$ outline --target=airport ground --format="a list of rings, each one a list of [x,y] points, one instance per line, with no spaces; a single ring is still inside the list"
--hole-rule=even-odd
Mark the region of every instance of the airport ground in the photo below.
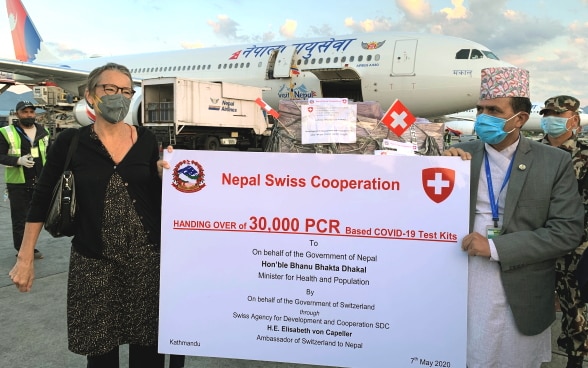
[[[67,350],[66,313],[66,294],[67,272],[69,260],[70,238],[53,238],[43,231],[38,243],[38,248],[45,255],[44,259],[35,261],[36,280],[32,291],[28,293],[20,293],[12,284],[7,274],[15,263],[15,253],[12,242],[9,202],[0,199],[0,315],[2,316],[0,326],[0,367],[41,368],[85,368],[85,357],[74,354]],[[199,357],[186,357],[185,367],[214,368],[308,368],[316,366],[269,362]],[[543,364],[542,368],[565,368],[566,358],[553,344],[552,362]],[[552,341],[559,335],[559,319],[561,315],[558,311],[558,320],[552,325]],[[121,351],[122,361],[121,368],[129,367],[126,362],[127,350],[123,347]],[[4,193],[4,167],[0,165],[0,188]]]

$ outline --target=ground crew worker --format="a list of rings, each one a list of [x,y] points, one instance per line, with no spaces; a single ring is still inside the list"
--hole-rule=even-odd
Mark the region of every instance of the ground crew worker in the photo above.
[[[5,180],[10,206],[14,247],[18,253],[20,249],[24,231],[26,217],[32,197],[33,189],[45,162],[47,149],[49,144],[49,131],[35,121],[36,116],[34,103],[27,101],[19,101],[16,106],[16,115],[18,119],[14,119],[13,123],[0,128],[0,164],[5,165]],[[42,253],[35,248],[35,259],[43,258]]]

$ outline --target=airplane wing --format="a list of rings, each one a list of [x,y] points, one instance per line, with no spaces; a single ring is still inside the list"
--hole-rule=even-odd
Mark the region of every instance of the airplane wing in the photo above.
[[[66,66],[49,65],[5,59],[0,59],[0,71],[9,72],[14,74],[28,77],[34,80],[40,80],[55,79],[63,81],[77,81],[86,79],[90,71],[72,69]]]
[[[51,80],[62,82],[78,82],[82,85],[86,80],[90,70],[74,69],[66,65],[58,65],[42,64],[37,62],[33,63],[7,59],[0,59],[0,71],[13,73],[17,80],[16,75],[27,77],[36,82]],[[136,84],[141,84],[141,78],[133,78],[133,82]]]

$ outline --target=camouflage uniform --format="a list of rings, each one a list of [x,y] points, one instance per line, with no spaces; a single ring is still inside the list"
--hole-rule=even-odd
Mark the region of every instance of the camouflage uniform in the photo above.
[[[575,273],[576,268],[583,252],[588,244],[587,240],[588,228],[588,145],[578,141],[577,136],[573,136],[558,147],[571,153],[573,166],[578,183],[579,192],[583,200],[585,210],[584,233],[583,240],[579,247],[556,261],[556,290],[559,300],[562,314],[561,323],[561,333],[557,340],[560,350],[564,350],[569,356],[582,356],[588,354],[588,335],[587,312],[586,304],[580,299],[578,282]],[[575,111],[579,108],[579,102],[567,100],[563,98],[568,96],[559,96],[559,98],[551,98],[546,101],[545,106],[559,112],[563,109]],[[541,142],[550,144],[546,135]],[[568,104],[575,104],[578,106],[568,106]]]

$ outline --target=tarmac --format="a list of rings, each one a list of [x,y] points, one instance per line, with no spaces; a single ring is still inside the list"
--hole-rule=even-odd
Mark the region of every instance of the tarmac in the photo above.
[[[30,293],[21,293],[13,285],[8,275],[15,262],[15,251],[13,247],[12,238],[9,201],[0,200],[0,310],[2,315],[0,329],[0,368],[12,367],[27,368],[86,368],[86,358],[68,351],[67,346],[66,315],[66,295],[67,277],[70,249],[70,238],[53,238],[43,230],[36,247],[44,254],[45,258],[35,261],[36,280]],[[269,362],[187,356],[184,367],[215,368],[308,368],[317,366]],[[561,312],[557,313],[558,318],[552,327],[552,362],[543,364],[541,368],[565,368],[567,356],[558,350],[555,340],[559,334]],[[122,346],[121,351],[121,368],[128,368],[126,347]],[[0,190],[4,193],[4,167],[0,165]],[[166,357],[166,368],[170,358]]]

